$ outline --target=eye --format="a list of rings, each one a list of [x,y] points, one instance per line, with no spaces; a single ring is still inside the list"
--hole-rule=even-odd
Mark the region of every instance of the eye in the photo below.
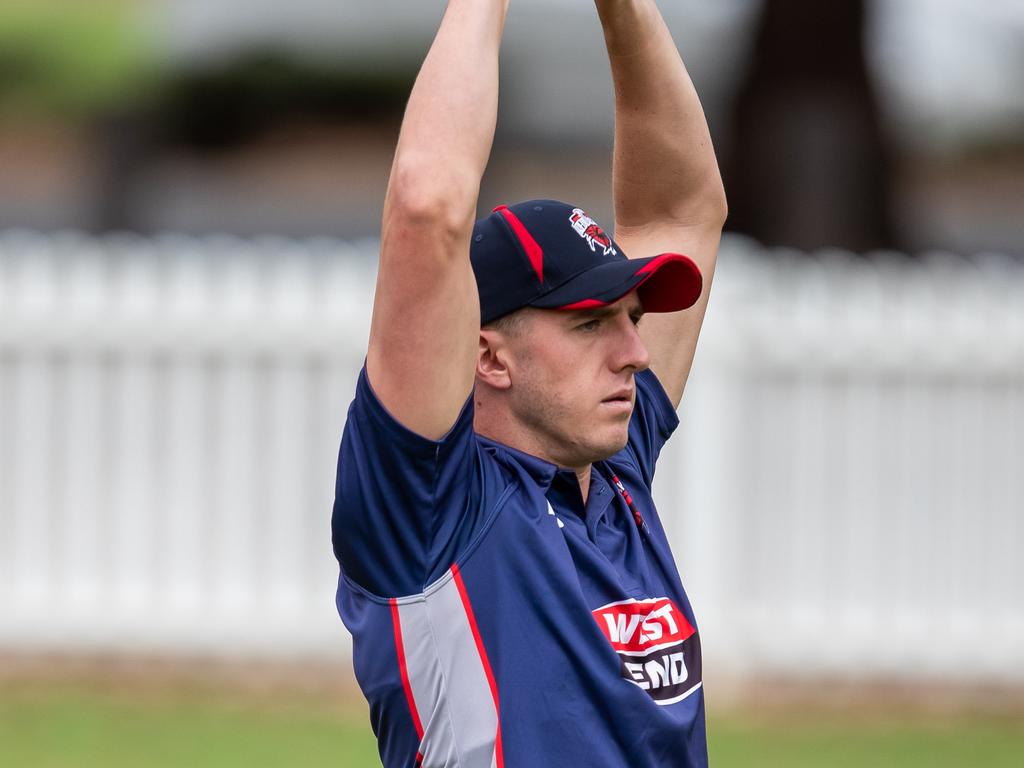
[[[582,331],[592,331],[598,329],[601,321],[597,319],[593,319],[577,326],[576,329]]]
[[[631,315],[631,318],[632,322],[635,326],[638,325],[642,317],[642,313],[636,313],[638,314]]]

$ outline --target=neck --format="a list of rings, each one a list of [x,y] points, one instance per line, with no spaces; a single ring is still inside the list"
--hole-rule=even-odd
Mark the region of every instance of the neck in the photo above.
[[[574,470],[575,473],[580,486],[582,500],[585,506],[588,499],[591,471],[592,465],[588,465],[583,468],[578,468]]]
[[[568,467],[549,451],[542,440],[513,420],[505,418],[497,409],[487,409],[478,397],[475,403],[474,430],[477,434],[529,454],[564,469],[569,469],[574,472],[580,487],[582,499],[585,505],[588,498],[592,464],[576,467]]]

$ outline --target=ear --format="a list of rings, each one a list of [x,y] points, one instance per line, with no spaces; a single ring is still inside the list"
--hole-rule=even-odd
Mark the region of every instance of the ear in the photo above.
[[[476,375],[478,380],[495,389],[505,390],[511,387],[511,378],[507,363],[508,347],[508,341],[500,331],[489,329],[480,329],[479,342],[476,370]]]

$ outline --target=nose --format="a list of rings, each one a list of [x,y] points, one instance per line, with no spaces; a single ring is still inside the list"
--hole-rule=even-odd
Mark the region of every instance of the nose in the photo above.
[[[638,327],[628,315],[622,318],[622,330],[618,342],[615,363],[615,370],[620,371],[631,367],[635,373],[646,369],[650,366],[650,356]]]

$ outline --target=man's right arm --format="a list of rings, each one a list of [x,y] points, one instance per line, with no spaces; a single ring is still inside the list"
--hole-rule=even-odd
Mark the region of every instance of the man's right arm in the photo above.
[[[498,55],[509,0],[450,0],[441,26],[421,69],[407,105],[384,206],[380,263],[366,365],[369,381],[380,401],[400,423],[426,438],[439,439],[451,428],[473,386],[479,331],[479,298],[468,254],[481,178],[489,157],[497,119]]]

